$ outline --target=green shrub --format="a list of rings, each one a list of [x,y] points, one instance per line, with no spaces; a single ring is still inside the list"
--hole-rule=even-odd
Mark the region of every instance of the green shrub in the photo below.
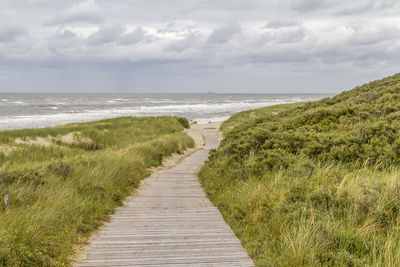
[[[188,120],[186,118],[182,117],[177,117],[178,122],[186,129],[190,128],[190,124]]]
[[[210,198],[219,208],[258,266],[400,266],[400,258],[398,254],[400,247],[399,227],[400,217],[400,119],[400,73],[387,78],[369,83],[333,97],[318,101],[275,106],[238,113],[225,122],[221,127],[225,137],[219,148],[211,153],[209,160],[199,173],[202,184]]]

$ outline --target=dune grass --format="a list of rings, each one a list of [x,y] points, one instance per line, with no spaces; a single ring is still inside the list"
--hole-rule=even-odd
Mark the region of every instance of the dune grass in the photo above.
[[[125,117],[100,121],[49,128],[6,131],[0,132],[0,145],[3,149],[0,153],[0,196],[9,195],[10,203],[9,209],[5,214],[3,200],[0,205],[0,266],[56,266],[69,265],[75,246],[85,242],[92,232],[107,220],[109,216],[138,185],[141,179],[149,175],[149,168],[160,164],[164,157],[173,153],[180,153],[185,149],[194,145],[193,141],[184,131],[185,119],[172,117],[154,117],[144,118]]]
[[[400,120],[400,74],[361,86],[332,98],[318,101],[275,106],[240,113],[233,116],[221,126],[225,137],[219,149],[212,152],[209,160],[199,173],[202,184],[211,200],[218,206],[227,222],[239,237],[257,266],[400,266],[400,146]]]

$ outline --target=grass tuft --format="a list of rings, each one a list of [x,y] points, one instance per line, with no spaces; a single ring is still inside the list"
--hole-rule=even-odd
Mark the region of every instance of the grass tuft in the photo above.
[[[3,213],[4,203],[0,201],[0,266],[58,266],[70,264],[70,257],[74,252],[76,245],[83,244],[94,230],[104,223],[125,198],[133,192],[143,178],[150,174],[149,169],[160,164],[163,158],[173,153],[181,151],[194,145],[194,141],[183,132],[183,127],[176,117],[152,117],[144,118],[124,117],[120,118],[49,128],[6,131],[0,132],[0,145],[7,145],[13,147],[12,152],[0,155],[0,196],[9,195],[10,205],[7,214]],[[23,139],[28,142],[14,142]],[[53,140],[48,143],[42,140]],[[74,137],[68,139],[64,136]],[[42,138],[40,144],[38,137]]]

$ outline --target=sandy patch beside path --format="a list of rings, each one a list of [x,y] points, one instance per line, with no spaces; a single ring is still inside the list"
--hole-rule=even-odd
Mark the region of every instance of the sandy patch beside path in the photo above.
[[[60,141],[65,144],[71,145],[72,144],[85,143],[89,143],[93,141],[91,139],[87,137],[83,137],[80,132],[70,132],[70,133],[63,135],[57,135],[55,138],[54,136],[40,137],[40,136],[32,138],[33,137],[17,138],[13,141],[17,144],[28,145],[36,145],[43,146],[47,147],[53,144],[57,141]]]
[[[187,134],[192,137],[195,141],[196,145],[196,148],[200,148],[204,147],[204,131],[207,130],[214,130],[219,129],[220,125],[221,127],[222,122],[211,122],[213,123],[201,124],[191,124],[191,128],[186,130]],[[222,135],[220,132],[219,137],[219,141],[222,140]]]
[[[195,147],[186,150],[181,154],[174,154],[164,159],[162,164],[158,167],[152,168],[152,173],[157,173],[163,170],[168,169],[177,165],[185,158],[195,152],[205,147],[205,142],[204,131],[208,129],[219,129],[222,122],[211,122],[213,123],[201,124],[191,124],[191,128],[184,130],[188,135],[194,139],[195,143]],[[219,140],[222,140],[222,135],[220,132]]]

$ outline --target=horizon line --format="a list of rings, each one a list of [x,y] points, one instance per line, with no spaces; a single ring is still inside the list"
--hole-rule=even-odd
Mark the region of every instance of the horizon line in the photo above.
[[[189,94],[198,95],[222,95],[226,94],[241,95],[247,95],[251,94],[258,95],[256,94],[262,95],[260,94],[279,95],[325,95],[340,94],[337,92],[331,92],[317,93],[313,92],[289,93],[272,93],[252,92],[246,93],[224,92],[198,92],[194,93],[180,92],[40,92],[34,91],[36,92],[0,92],[0,94],[186,94],[191,95]]]

